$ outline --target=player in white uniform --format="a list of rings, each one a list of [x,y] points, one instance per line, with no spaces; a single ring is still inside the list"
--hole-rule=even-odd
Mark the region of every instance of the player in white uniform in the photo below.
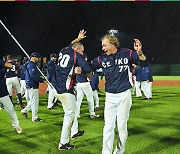
[[[100,109],[99,104],[99,98],[98,93],[99,89],[98,84],[99,86],[99,77],[97,72],[95,70],[94,73],[92,77],[90,82],[93,92],[93,97],[96,105],[95,109],[98,110]]]
[[[28,64],[27,65],[25,79],[27,89],[27,93],[29,97],[29,103],[27,103],[27,105],[22,111],[21,109],[21,113],[25,115],[26,119],[27,117],[27,113],[31,108],[32,112],[32,121],[36,121],[37,122],[42,121],[42,119],[38,117],[39,98],[39,92],[38,90],[39,86],[39,82],[43,83],[43,79],[39,76],[39,72],[37,68],[36,64],[38,61],[40,57],[39,53],[35,52],[34,51],[31,55],[31,58]]]
[[[19,127],[19,122],[17,118],[16,111],[15,113],[14,107],[9,96],[9,92],[8,94],[6,83],[5,78],[6,69],[4,68],[11,69],[12,69],[13,65],[2,60],[0,60],[0,88],[1,86],[0,91],[0,101],[3,105],[6,110],[11,118],[12,122],[12,126],[17,130],[15,131],[19,134],[22,133],[22,130],[20,126]]]
[[[84,38],[85,38],[85,33],[86,33],[83,29],[79,34],[77,39],[71,42],[69,46],[64,48],[60,51],[59,56],[57,67],[55,74],[52,80],[52,83],[57,92],[57,96],[58,98],[61,102],[63,107],[64,113],[64,117],[61,134],[60,140],[58,148],[60,150],[70,150],[75,148],[75,146],[70,144],[70,134],[73,139],[84,134],[84,130],[80,131],[78,129],[78,124],[77,117],[75,113],[76,104],[75,103],[75,96],[73,90],[74,90],[75,74],[78,69],[76,66],[80,66],[83,70],[84,72],[90,74],[88,75],[92,75],[91,68],[89,65],[80,54],[75,51],[83,50],[84,48],[82,44],[80,43],[76,43],[78,42]],[[75,67],[77,68],[76,70]]]
[[[105,123],[103,133],[103,145],[102,154],[112,154],[113,150],[114,136],[114,130],[116,126],[117,121],[118,134],[117,139],[117,146],[115,147],[114,154],[123,154],[125,150],[125,145],[127,138],[128,134],[127,127],[127,123],[129,116],[130,109],[132,102],[131,90],[129,89],[133,86],[131,85],[132,79],[130,76],[130,68],[131,62],[135,63],[140,63],[146,60],[146,58],[141,50],[136,52],[129,49],[119,49],[119,41],[114,35],[110,34],[105,36],[101,39],[102,43],[102,49],[106,53],[93,60],[92,64],[93,68],[97,69],[101,67],[104,73],[106,82],[105,87],[106,95],[105,106],[104,117]]]
[[[14,59],[12,55],[8,55],[7,58],[7,62],[12,64],[13,67],[11,69],[7,69],[6,78],[6,83],[7,87],[11,100],[12,100],[13,87],[14,89],[15,87],[18,98],[19,102],[21,108],[24,108],[24,104],[22,103],[22,99],[21,92],[20,83],[17,75],[18,73],[18,69],[14,61]]]
[[[52,79],[54,75],[56,70],[56,66],[57,56],[55,53],[52,53],[50,56],[50,60],[48,61],[46,65],[47,69],[47,77],[50,83],[52,82]],[[52,109],[54,109],[56,101],[57,101],[57,99],[54,94],[53,91],[53,90],[49,85],[48,83],[48,92],[49,90],[48,95],[48,104],[47,108],[51,110]]]
[[[90,84],[90,81],[85,75],[81,74],[77,74],[76,77],[76,92],[77,90],[76,96],[77,94],[76,99],[77,97],[76,104],[76,111],[77,117],[80,117],[80,110],[81,104],[85,93],[88,103],[89,110],[90,116],[90,118],[96,118],[100,116],[98,115],[96,115],[94,111],[94,104],[93,91]],[[79,52],[82,56],[83,54],[83,50],[80,52]],[[87,55],[85,58],[86,62],[87,60]]]

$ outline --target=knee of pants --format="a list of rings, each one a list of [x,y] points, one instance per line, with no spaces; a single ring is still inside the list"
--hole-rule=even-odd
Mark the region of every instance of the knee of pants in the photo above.
[[[67,116],[73,118],[75,115],[75,111],[70,110],[72,111],[67,111],[65,112],[65,116]]]
[[[114,130],[116,125],[112,123],[107,123],[109,122],[105,123],[104,128],[104,129],[113,130]]]
[[[120,120],[117,122],[118,130],[121,131],[127,131],[127,120]]]

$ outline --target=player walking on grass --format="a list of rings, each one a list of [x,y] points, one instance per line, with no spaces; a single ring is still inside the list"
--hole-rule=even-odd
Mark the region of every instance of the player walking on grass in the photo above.
[[[77,96],[76,105],[76,112],[78,119],[80,116],[80,112],[81,104],[85,93],[88,103],[89,110],[90,116],[91,119],[100,117],[98,116],[100,115],[96,115],[94,111],[94,104],[93,91],[91,87],[89,79],[83,74],[77,74],[76,77],[76,85],[77,91],[76,96],[77,94],[76,98]],[[79,52],[82,56],[83,54],[83,50],[80,52]],[[87,60],[87,55],[86,57],[84,55],[86,62]]]
[[[99,98],[98,93],[99,89],[98,84],[99,86],[99,77],[97,72],[95,71],[94,70],[93,75],[91,79],[90,84],[92,88],[93,92],[93,97],[96,105],[95,109],[97,110],[101,109],[99,107]]]
[[[47,69],[47,77],[50,83],[51,82],[52,84],[52,79],[54,75],[56,70],[56,66],[57,56],[55,53],[52,53],[50,56],[50,60],[48,61],[46,65]],[[57,99],[54,94],[53,91],[53,90],[48,83],[48,91],[49,89],[48,98],[48,104],[47,108],[51,110],[52,109],[55,107],[55,103],[57,100]]]
[[[1,86],[0,91],[0,101],[3,105],[5,109],[6,109],[8,113],[11,118],[12,122],[12,126],[16,129],[16,132],[20,134],[21,132],[22,134],[22,130],[20,126],[19,127],[19,123],[15,110],[14,112],[14,107],[8,93],[6,84],[5,77],[6,69],[4,68],[11,69],[13,68],[13,65],[2,60],[0,60],[0,88]]]
[[[125,145],[127,138],[128,134],[127,127],[127,123],[129,116],[130,109],[132,102],[132,98],[130,88],[132,87],[131,82],[132,78],[130,76],[130,65],[132,60],[134,64],[140,63],[146,60],[146,58],[141,50],[136,52],[129,49],[119,49],[119,44],[120,44],[118,40],[113,34],[105,35],[105,36],[101,39],[102,43],[102,49],[105,53],[97,58],[93,60],[92,64],[95,69],[102,68],[104,73],[106,82],[105,87],[106,95],[105,106],[104,117],[105,123],[103,133],[103,143],[102,154],[112,154],[113,149],[114,137],[114,129],[116,125],[117,120],[118,133],[117,140],[117,144],[113,154],[123,154],[125,150]]]
[[[7,88],[10,96],[11,102],[12,100],[13,87],[14,89],[15,87],[16,91],[18,97],[19,103],[21,108],[24,108],[24,104],[22,102],[21,90],[19,80],[17,75],[18,73],[18,68],[14,61],[14,59],[12,55],[8,55],[7,58],[7,62],[12,64],[12,68],[11,69],[7,69],[6,76],[6,82]]]
[[[85,60],[83,56],[76,52],[77,51],[84,50],[83,46],[79,41],[86,37],[85,34],[86,32],[83,30],[79,32],[78,38],[71,42],[69,46],[64,48],[60,51],[59,56],[57,67],[55,74],[52,80],[52,83],[58,94],[57,95],[58,98],[62,103],[63,108],[64,112],[64,118],[63,123],[60,140],[58,148],[60,150],[70,150],[75,148],[75,146],[70,144],[69,143],[69,136],[71,133],[71,139],[75,138],[84,134],[84,131],[78,131],[78,123],[76,113],[75,115],[76,101],[75,96],[73,92],[75,79],[75,71],[79,72],[79,68],[75,66],[80,66],[84,72],[85,73],[90,73],[91,75],[91,68],[87,62]]]
[[[39,76],[39,72],[36,66],[36,64],[38,61],[40,57],[39,53],[35,52],[34,51],[31,55],[31,58],[28,64],[27,64],[25,80],[26,82],[27,94],[30,100],[29,101],[27,104],[27,105],[21,112],[27,119],[27,113],[31,108],[32,112],[32,121],[42,121],[42,119],[38,117],[37,112],[38,114],[39,100],[39,92],[38,90],[39,86],[39,82],[43,83],[43,79]]]
[[[149,62],[147,65],[142,65],[141,70],[142,80],[141,78],[142,82],[141,80],[141,86],[145,96],[146,97],[142,100],[151,100],[152,98],[152,85],[153,79],[151,70],[151,66]],[[142,50],[142,46],[141,42],[137,39],[135,39],[134,48],[137,52],[141,52]]]

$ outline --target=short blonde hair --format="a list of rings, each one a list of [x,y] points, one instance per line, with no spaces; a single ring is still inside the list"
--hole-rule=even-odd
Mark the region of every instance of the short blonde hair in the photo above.
[[[75,42],[77,43],[73,43],[72,47],[73,49],[77,47],[78,48],[84,47],[83,46],[83,44],[79,42]]]
[[[120,45],[120,43],[117,37],[113,34],[106,34],[108,35],[104,35],[101,39],[101,41],[105,39],[108,39],[110,44],[111,44],[118,48]]]

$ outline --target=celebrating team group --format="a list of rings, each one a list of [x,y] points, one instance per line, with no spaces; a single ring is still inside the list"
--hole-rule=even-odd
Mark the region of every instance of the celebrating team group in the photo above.
[[[143,53],[141,43],[138,39],[134,39],[134,50],[124,48],[120,48],[120,43],[117,37],[113,34],[109,34],[105,35],[101,38],[103,54],[94,59],[90,64],[87,60],[87,57],[84,52],[85,47],[83,45],[80,41],[86,37],[86,31],[81,30],[77,38],[71,42],[68,46],[61,49],[58,56],[54,53],[50,55],[50,59],[46,65],[47,71],[48,87],[49,95],[47,108],[52,109],[54,108],[56,100],[59,100],[62,104],[64,112],[64,117],[58,149],[61,150],[69,150],[77,148],[70,143],[70,139],[74,139],[83,135],[86,131],[78,129],[78,118],[80,118],[80,109],[84,93],[87,98],[90,118],[97,118],[100,116],[95,113],[95,109],[99,109],[98,86],[98,76],[96,70],[102,68],[105,78],[105,93],[106,91],[104,114],[103,144],[102,149],[102,154],[123,154],[125,151],[125,146],[128,135],[127,127],[127,123],[132,102],[132,94],[131,89],[133,85],[131,68],[134,66],[137,68],[145,68],[149,66],[146,57]],[[26,58],[24,59],[23,64],[20,68],[20,76],[21,80],[19,83],[17,68],[12,55],[8,55],[6,61],[0,60],[0,86],[2,90],[0,92],[0,101],[9,114],[12,121],[12,124],[18,134],[22,133],[22,129],[20,126],[12,101],[12,89],[15,88],[19,104],[21,108],[21,113],[27,118],[29,117],[28,113],[31,109],[32,115],[32,121],[37,122],[44,121],[38,116],[39,96],[39,91],[38,93],[39,83],[45,82],[45,78],[41,77],[38,70],[37,65],[36,65],[40,57],[39,53],[33,52],[30,57],[30,59]],[[116,148],[113,151],[113,146],[115,134],[114,131],[117,122],[118,131]],[[27,105],[25,106],[22,101],[22,96],[24,95],[27,101]],[[149,91],[147,98],[149,99],[152,97]],[[148,78],[148,83],[153,83]],[[136,75],[138,76],[137,70]]]

